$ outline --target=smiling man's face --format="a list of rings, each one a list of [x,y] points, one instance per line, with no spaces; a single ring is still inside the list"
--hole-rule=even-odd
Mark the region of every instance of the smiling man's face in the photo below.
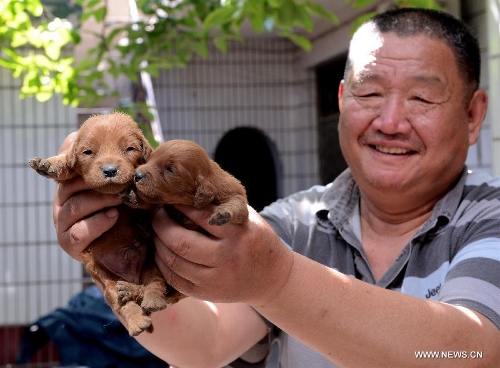
[[[339,134],[342,151],[361,189],[373,188],[383,192],[408,191],[416,193],[443,192],[456,180],[464,165],[469,145],[476,142],[480,123],[472,122],[465,96],[465,85],[459,73],[452,50],[444,41],[423,35],[400,37],[392,32],[381,34],[368,27],[363,31],[358,33],[353,40],[350,51],[351,61],[350,69],[339,89],[339,103],[340,109]]]

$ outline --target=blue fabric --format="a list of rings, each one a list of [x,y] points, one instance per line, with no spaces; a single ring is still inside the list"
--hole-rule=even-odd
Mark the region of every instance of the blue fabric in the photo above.
[[[133,338],[129,336],[127,331],[119,321],[105,301],[101,292],[97,287],[91,286],[71,298],[67,306],[57,309],[36,321],[32,326],[36,325],[45,333],[48,340],[52,341],[60,355],[60,363],[64,366],[79,365],[91,368],[130,368],[139,367],[151,368],[168,367],[168,364],[158,358],[145,349]],[[28,362],[39,347],[40,341],[36,342],[25,333],[16,364],[22,364]]]

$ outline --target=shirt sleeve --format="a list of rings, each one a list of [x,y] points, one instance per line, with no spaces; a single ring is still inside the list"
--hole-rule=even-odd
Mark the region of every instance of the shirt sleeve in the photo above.
[[[469,244],[461,249],[455,256],[452,261],[441,290],[439,300],[451,304],[460,305],[476,311],[484,315],[489,319],[500,329],[500,239],[491,237],[481,239]]]

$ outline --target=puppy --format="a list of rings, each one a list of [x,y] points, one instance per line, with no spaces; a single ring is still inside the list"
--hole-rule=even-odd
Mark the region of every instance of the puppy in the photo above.
[[[183,216],[171,206],[177,204],[190,205],[198,208],[202,208],[211,204],[215,205],[214,212],[208,220],[209,225],[223,225],[227,223],[242,224],[248,219],[248,202],[244,186],[234,177],[220,167],[216,162],[212,161],[201,147],[192,141],[184,140],[171,140],[164,143],[154,150],[145,163],[137,168],[135,174],[135,186],[128,192],[126,202],[132,206],[143,208],[148,208],[165,205],[170,214],[177,221],[187,228],[204,231]],[[118,287],[119,293],[123,300],[130,300],[141,293],[136,286],[129,283],[119,282]]]
[[[220,167],[217,163],[210,159],[204,150],[194,142],[186,140],[172,140],[164,143],[154,150],[147,162],[136,169],[135,178],[135,193],[139,201],[159,205],[173,205],[178,204],[191,205],[197,208],[202,208],[210,204],[215,204],[214,213],[207,222],[211,225],[222,225],[229,222],[236,224],[243,224],[248,218],[247,198],[245,188],[238,180]]]
[[[118,221],[112,228],[88,246],[82,256],[84,265],[95,282],[101,285],[106,300],[115,313],[121,317],[130,335],[137,335],[151,327],[150,313],[166,308],[167,304],[176,302],[179,298],[175,291],[166,297],[167,286],[161,274],[154,263],[154,245],[152,235],[150,212],[120,205]],[[116,112],[108,115],[97,115],[90,118],[79,129],[77,137],[69,150],[61,154],[45,159],[37,157],[29,160],[29,165],[43,176],[62,182],[81,175],[89,187],[99,193],[124,195],[134,183],[135,169],[146,161],[153,150],[135,122],[126,114]],[[117,281],[128,282],[138,286],[141,291],[141,297],[130,301],[118,297]]]

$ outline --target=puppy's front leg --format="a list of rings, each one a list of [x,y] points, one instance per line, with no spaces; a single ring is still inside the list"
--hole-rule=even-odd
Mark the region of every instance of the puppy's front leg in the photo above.
[[[48,178],[51,178],[57,181],[63,181],[68,180],[78,175],[79,174],[75,171],[67,154],[62,154],[45,159],[38,157],[33,158],[28,161],[29,165],[39,174]]]
[[[246,198],[240,195],[236,195],[228,201],[217,206],[213,215],[209,219],[209,225],[218,225],[220,226],[230,222],[234,224],[241,224],[245,222],[248,218],[248,210],[247,205]]]

